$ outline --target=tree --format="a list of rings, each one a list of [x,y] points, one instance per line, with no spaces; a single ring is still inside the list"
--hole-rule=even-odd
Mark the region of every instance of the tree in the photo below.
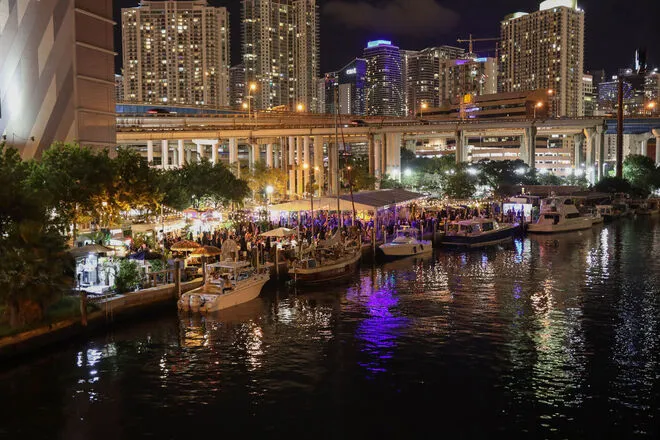
[[[288,179],[287,172],[281,169],[269,167],[262,162],[257,162],[248,177],[248,185],[256,198],[264,202],[269,198],[266,192],[266,188],[270,185],[273,189],[273,196],[276,198],[283,198],[286,194]],[[314,170],[308,170],[310,176]],[[309,184],[311,179],[307,178]]]
[[[531,185],[536,183],[536,178],[535,174],[528,165],[521,160],[516,160],[512,161],[508,160],[500,161],[482,160],[477,162],[476,166],[479,171],[479,184],[487,186],[493,189],[495,193],[501,196],[510,195],[515,185]]]
[[[69,225],[73,225],[72,232],[75,239],[78,224],[83,220],[95,221],[99,219],[103,214],[105,206],[112,198],[112,183],[114,175],[111,161],[106,151],[96,152],[76,144],[56,143],[45,152],[40,162],[33,164],[33,170],[30,177],[30,185],[36,190],[41,192],[44,198],[43,202],[46,207],[53,209],[56,215],[55,219],[63,230],[68,230]]]
[[[127,212],[132,209],[155,211],[163,200],[163,196],[158,184],[158,173],[156,169],[150,167],[146,160],[137,151],[121,147],[117,152],[117,157],[112,160],[112,183],[108,205],[110,217],[118,218],[121,212]]]
[[[626,179],[614,177],[607,177],[602,179],[594,185],[593,189],[598,192],[609,193],[630,193],[632,188],[631,184]]]
[[[623,163],[623,177],[630,182],[632,186],[639,189],[642,193],[647,194],[651,192],[659,187],[660,172],[656,167],[654,161],[649,157],[641,155],[628,155]]]
[[[376,179],[374,175],[369,172],[369,163],[367,158],[362,158],[354,157],[350,163],[351,169],[351,178],[354,191],[367,190],[371,190],[375,189]],[[349,185],[348,179],[346,179],[346,185]]]

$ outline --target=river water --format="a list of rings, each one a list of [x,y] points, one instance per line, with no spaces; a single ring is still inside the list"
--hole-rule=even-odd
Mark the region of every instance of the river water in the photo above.
[[[524,238],[509,245],[466,252],[437,251],[433,257],[363,265],[358,278],[343,286],[326,286],[316,291],[297,291],[292,287],[267,288],[258,300],[208,318],[180,316],[173,310],[120,326],[111,332],[61,346],[0,371],[0,439],[176,439],[221,438],[225,436],[295,438],[658,438],[660,432],[660,229],[656,220],[637,218],[579,233]]]

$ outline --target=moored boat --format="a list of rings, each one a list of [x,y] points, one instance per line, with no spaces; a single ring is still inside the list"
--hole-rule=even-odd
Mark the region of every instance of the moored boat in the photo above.
[[[592,217],[583,215],[579,212],[572,199],[567,197],[552,197],[543,200],[539,217],[537,221],[528,225],[528,231],[534,233],[551,233],[577,231],[591,228],[594,225]]]
[[[449,224],[445,235],[442,240],[442,244],[448,246],[471,247],[480,247],[492,245],[512,240],[519,225],[517,224],[502,224],[493,219],[481,218],[475,218],[468,220],[456,221]]]
[[[647,216],[656,215],[660,212],[660,208],[657,200],[653,200],[643,201],[636,210],[636,215],[642,215]]]
[[[270,278],[267,270],[253,268],[249,263],[240,261],[226,261],[206,266],[206,279],[203,286],[182,295],[178,302],[178,310],[204,313],[217,311],[232,307],[253,300],[259,296],[263,287]]]
[[[360,245],[352,241],[342,242],[337,242],[337,240],[331,239],[325,244],[317,248],[308,250],[305,255],[292,263],[289,273],[297,285],[314,285],[326,282],[338,281],[352,276],[358,268],[362,254]]]
[[[423,240],[418,239],[418,231],[407,226],[404,226],[398,230],[396,236],[392,242],[378,246],[385,256],[392,257],[405,257],[409,256],[427,254],[432,252],[432,245],[431,241]]]

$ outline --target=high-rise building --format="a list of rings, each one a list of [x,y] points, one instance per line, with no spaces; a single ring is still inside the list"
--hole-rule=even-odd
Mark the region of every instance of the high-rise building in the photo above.
[[[447,60],[454,60],[463,57],[465,52],[462,48],[446,46],[428,48],[413,52],[407,51],[403,54],[405,69],[405,81],[407,109],[409,114],[418,113],[423,103],[429,107],[437,107],[441,106],[443,99],[441,83],[442,73],[441,63]]]
[[[392,45],[391,41],[383,40],[370,41],[364,51],[364,58],[367,64],[366,82],[367,86],[366,101],[366,114],[370,116],[394,116],[401,117],[406,115],[405,91],[403,84],[402,59],[399,47]]]
[[[594,116],[596,109],[596,98],[594,86],[593,76],[585,73],[583,76],[583,88],[584,110],[584,116]]]
[[[14,1],[0,0],[0,52],[3,56],[0,66],[0,132],[10,146],[16,147],[24,159],[38,157],[56,141],[76,142],[89,147],[110,148],[116,146],[116,129],[114,75],[113,17],[111,0],[28,0]]]
[[[230,106],[237,109],[241,109],[245,100],[246,85],[245,74],[245,64],[240,64],[229,68],[229,84],[230,90],[229,94]]]
[[[441,61],[440,94],[442,104],[447,104],[461,102],[464,96],[469,94],[473,96],[488,95],[497,93],[497,61],[495,58],[483,57],[475,57]]]
[[[126,102],[155,104],[188,105],[220,107],[229,105],[229,68],[230,64],[229,25],[229,14],[226,8],[209,6],[206,0],[177,1],[169,0],[142,0],[138,7],[122,9],[122,30],[124,93]]]
[[[553,113],[557,116],[580,116],[584,114],[582,76],[584,72],[584,47],[585,13],[577,6],[577,0],[548,0],[541,3],[538,11],[529,14],[518,12],[505,17],[501,24],[500,63],[499,74],[499,91],[504,92],[546,89],[551,90],[554,96],[553,105]]]
[[[115,84],[115,99],[116,103],[123,103],[124,101],[124,90],[123,75],[115,74],[114,78]]]
[[[282,108],[294,111],[300,103],[308,111],[316,112],[320,110],[317,98],[317,80],[320,74],[320,56],[318,0],[242,0],[242,50],[246,73],[246,84],[257,83],[257,89],[254,93],[254,107],[260,109]]]
[[[336,75],[339,88],[339,110],[341,114],[360,115],[365,115],[366,70],[366,60],[360,58],[356,58],[341,69]]]

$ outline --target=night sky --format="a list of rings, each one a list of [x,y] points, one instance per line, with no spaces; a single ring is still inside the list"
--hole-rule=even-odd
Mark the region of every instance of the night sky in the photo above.
[[[360,55],[368,40],[379,38],[389,39],[403,49],[417,49],[444,44],[457,46],[456,38],[466,38],[471,32],[475,38],[498,37],[500,21],[507,14],[517,11],[531,12],[538,9],[540,1],[535,0],[321,0],[321,72],[338,70],[355,57]],[[647,47],[649,66],[660,66],[660,0],[583,0],[579,3],[586,13],[586,35],[585,70],[605,68],[608,74],[615,74],[618,67],[631,67],[636,47]],[[208,0],[211,5],[228,7],[231,15],[232,65],[240,64],[240,0]],[[120,8],[136,6],[139,0],[114,0],[116,21],[120,23]],[[494,53],[495,42],[475,43],[475,51],[485,55]],[[116,49],[121,52],[120,24],[116,28]],[[117,67],[120,68],[121,57],[117,58]]]

